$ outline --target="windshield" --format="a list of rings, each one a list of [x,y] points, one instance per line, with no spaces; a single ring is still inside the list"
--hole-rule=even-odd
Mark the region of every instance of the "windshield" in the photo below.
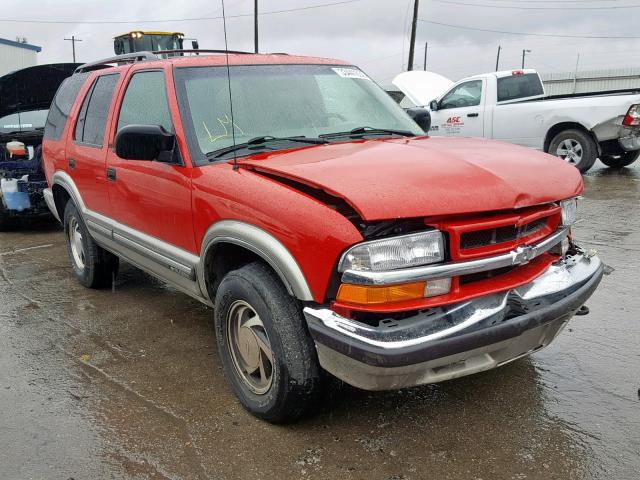
[[[259,66],[230,66],[236,145],[258,137],[303,137],[314,138],[333,133],[346,132],[363,127],[379,129],[408,131],[415,135],[425,134],[390,97],[362,72],[354,67],[318,65],[259,65]],[[180,68],[176,70],[176,86],[181,110],[193,157],[204,164],[206,155],[233,145],[227,68],[223,66]],[[284,143],[271,148],[290,148],[289,144]],[[253,152],[241,151],[237,156],[246,155]]]
[[[48,113],[48,110],[38,110],[36,111],[31,111],[11,114],[0,118],[0,133],[4,134],[19,131],[29,131],[44,128]]]

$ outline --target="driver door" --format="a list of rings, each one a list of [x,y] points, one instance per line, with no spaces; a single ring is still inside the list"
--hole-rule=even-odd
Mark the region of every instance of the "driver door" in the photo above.
[[[438,104],[438,110],[432,114],[435,123],[430,132],[435,135],[448,136],[484,137],[484,104],[485,82],[481,79],[466,81],[455,86],[441,98]]]

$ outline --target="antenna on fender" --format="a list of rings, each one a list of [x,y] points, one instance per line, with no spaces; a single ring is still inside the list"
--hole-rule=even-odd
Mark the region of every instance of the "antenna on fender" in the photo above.
[[[229,54],[227,37],[226,18],[224,0],[221,0],[222,4],[223,28],[224,32],[225,48],[226,65],[228,82],[229,95],[230,107],[231,127],[233,146],[236,146],[235,132],[235,128],[232,99],[231,82],[229,62]],[[233,169],[238,170],[237,155],[234,149],[233,154]]]

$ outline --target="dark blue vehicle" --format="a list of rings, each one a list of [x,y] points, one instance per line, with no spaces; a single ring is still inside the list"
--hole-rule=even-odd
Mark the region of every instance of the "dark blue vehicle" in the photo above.
[[[43,197],[43,190],[47,187],[42,166],[41,147],[46,120],[51,103],[60,84],[73,73],[78,64],[68,63],[35,66],[15,71],[0,77],[0,229],[4,227],[11,218],[22,217],[49,216],[50,214]]]

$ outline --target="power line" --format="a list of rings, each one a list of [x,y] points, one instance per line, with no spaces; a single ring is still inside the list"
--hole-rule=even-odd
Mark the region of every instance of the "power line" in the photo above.
[[[593,36],[585,35],[578,35],[546,34],[541,33],[519,32],[496,30],[450,24],[420,19],[421,22],[436,25],[459,29],[495,33],[514,35],[525,36],[547,37],[558,38],[596,39],[640,39],[640,36],[619,36],[597,35]]]
[[[451,0],[431,0],[434,2],[462,6],[466,6],[488,8],[506,9],[529,10],[570,10],[574,11],[591,10],[606,10],[621,9],[640,8],[640,5],[594,6],[582,6],[578,7],[568,6],[551,7],[543,6],[529,6],[527,7],[511,5],[494,5],[479,3],[470,3]]]
[[[121,21],[82,21],[60,20],[41,20],[19,19],[10,19],[0,18],[0,22],[24,23],[31,24],[149,24],[160,23],[216,20],[223,19],[223,16],[189,18],[170,19],[156,20],[143,20]],[[365,1],[363,0],[343,0],[336,2],[279,10],[261,12],[259,16],[273,15],[294,12],[355,3]],[[233,18],[254,17],[254,12],[245,14],[227,15],[227,19]]]

